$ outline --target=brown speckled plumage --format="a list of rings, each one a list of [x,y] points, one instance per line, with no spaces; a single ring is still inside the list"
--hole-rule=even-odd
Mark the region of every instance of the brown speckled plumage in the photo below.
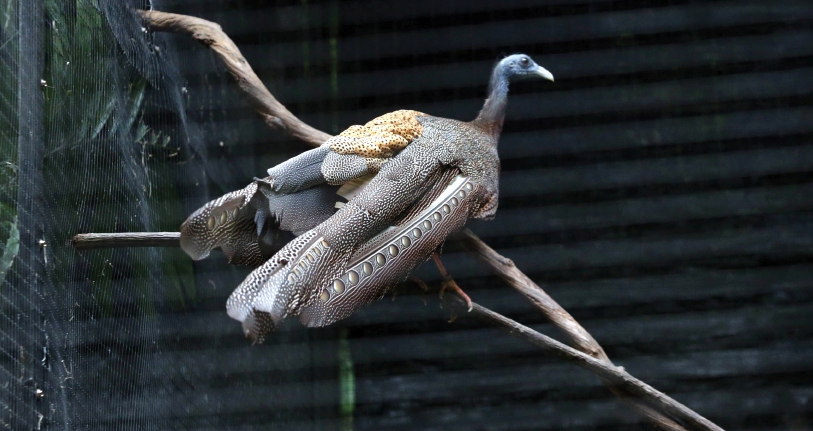
[[[362,126],[358,125],[351,126],[344,131],[328,140],[324,145],[329,146],[331,150],[339,154],[354,154],[366,158],[390,158],[396,152],[401,150],[422,133],[422,126],[417,118],[426,114],[410,110],[399,110],[379,116]]]

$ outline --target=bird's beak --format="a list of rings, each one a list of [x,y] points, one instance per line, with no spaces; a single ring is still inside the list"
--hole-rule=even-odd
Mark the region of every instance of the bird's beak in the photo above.
[[[535,71],[536,75],[537,75],[545,79],[552,81],[554,81],[554,78],[551,72],[540,66],[537,66],[536,70]]]

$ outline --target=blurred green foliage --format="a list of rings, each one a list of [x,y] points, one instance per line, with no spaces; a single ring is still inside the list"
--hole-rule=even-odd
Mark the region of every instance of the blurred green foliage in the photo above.
[[[181,197],[176,185],[179,158],[171,155],[179,151],[170,145],[179,140],[171,130],[160,130],[144,122],[150,92],[158,92],[128,59],[111,28],[110,17],[96,0],[44,0],[46,20],[43,84],[44,106],[44,145],[41,200],[48,251],[46,269],[58,289],[80,280],[90,285],[89,294],[95,304],[88,312],[99,315],[121,314],[121,304],[133,304],[132,313],[154,316],[156,299],[166,299],[182,307],[196,296],[191,260],[176,250],[133,249],[103,250],[81,253],[66,245],[67,239],[80,232],[100,232],[176,230],[183,214]],[[7,273],[19,248],[19,227],[16,222],[17,180],[17,95],[19,79],[17,75],[17,2],[1,2],[0,12],[0,131],[0,276]]]
[[[0,288],[19,250],[19,232],[16,215],[17,175],[18,166],[17,159],[17,121],[18,115],[17,90],[18,38],[16,2],[6,1],[0,3],[0,194],[0,252]]]

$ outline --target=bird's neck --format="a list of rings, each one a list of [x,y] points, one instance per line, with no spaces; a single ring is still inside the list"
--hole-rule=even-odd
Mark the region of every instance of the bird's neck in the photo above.
[[[490,79],[488,96],[481,110],[476,118],[472,123],[489,133],[496,139],[500,135],[503,125],[507,103],[507,99],[509,83],[507,77],[499,70],[495,70]]]

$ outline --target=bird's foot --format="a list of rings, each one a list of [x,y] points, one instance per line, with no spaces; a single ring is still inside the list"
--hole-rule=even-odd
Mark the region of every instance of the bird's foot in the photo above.
[[[447,289],[452,291],[460,297],[466,302],[467,307],[467,311],[472,311],[473,307],[472,301],[468,295],[460,288],[452,278],[446,278],[442,283],[441,289],[439,295],[441,299],[444,293]]]
[[[416,276],[410,274],[409,279],[409,280],[413,282],[425,293],[429,291],[429,288],[427,284],[421,279]]]

